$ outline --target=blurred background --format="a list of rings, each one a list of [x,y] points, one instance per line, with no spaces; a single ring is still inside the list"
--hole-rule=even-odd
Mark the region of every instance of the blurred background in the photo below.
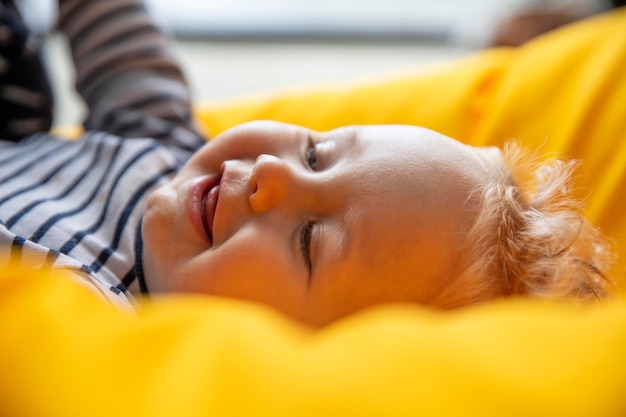
[[[515,45],[536,34],[612,7],[610,0],[309,0],[146,0],[151,11],[160,24],[175,38],[174,49],[189,80],[196,101],[220,100],[251,94],[263,94],[278,90],[322,83],[339,83],[417,67],[430,63],[456,57],[492,45]],[[80,122],[85,111],[81,101],[73,91],[73,73],[64,39],[54,32],[56,0],[22,0],[20,7],[29,25],[46,36],[44,54],[53,81],[56,102],[55,125],[66,125]]]

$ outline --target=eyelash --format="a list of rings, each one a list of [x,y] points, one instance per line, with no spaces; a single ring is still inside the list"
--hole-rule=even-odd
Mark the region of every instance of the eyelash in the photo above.
[[[309,137],[309,142],[308,147],[305,153],[305,160],[307,164],[313,171],[317,171],[318,167],[318,160],[316,147],[314,142]]]
[[[304,226],[301,231],[300,238],[300,244],[302,256],[303,261],[310,275],[312,270],[311,255],[311,250],[310,252],[311,245],[311,241],[313,228],[315,224],[313,221],[308,221]]]

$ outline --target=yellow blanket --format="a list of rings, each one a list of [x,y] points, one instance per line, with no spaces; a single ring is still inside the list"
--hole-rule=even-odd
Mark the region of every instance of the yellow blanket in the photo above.
[[[626,302],[623,298],[586,308],[528,301],[505,301],[449,313],[440,313],[408,305],[385,306],[348,318],[322,331],[314,332],[256,305],[207,297],[166,297],[154,299],[136,315],[115,310],[81,286],[54,273],[0,270],[0,415],[5,416],[327,416],[417,416],[626,416]],[[490,50],[462,59],[363,85],[284,93],[273,96],[204,106],[198,115],[213,135],[243,121],[260,118],[282,120],[321,129],[356,123],[408,123],[424,125],[473,144],[500,144],[514,136],[527,146],[568,153],[583,160],[579,185],[592,191],[587,206],[590,217],[616,238],[621,254],[626,254],[626,217],[623,213],[626,160],[626,10],[620,10],[552,33],[517,49]],[[612,278],[622,282],[623,268],[618,267]]]

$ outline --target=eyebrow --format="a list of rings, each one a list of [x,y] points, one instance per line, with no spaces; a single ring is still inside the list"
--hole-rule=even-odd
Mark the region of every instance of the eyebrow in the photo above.
[[[330,233],[334,236],[329,237],[329,234],[320,231],[318,256],[315,262],[319,267],[313,268],[309,283],[309,288],[311,283],[319,279],[319,275],[322,274],[330,279],[337,275],[333,270],[333,265],[340,265],[339,269],[344,265],[353,246],[351,245],[353,234],[350,225],[351,210],[349,208],[341,217],[339,223],[335,226],[338,230],[338,234]],[[329,240],[335,241],[336,244],[329,243]]]
[[[357,126],[351,126],[340,130],[341,134],[337,137],[332,139],[344,150],[349,149],[358,148],[358,144],[360,143],[360,139],[358,134],[359,130]]]
[[[351,228],[346,220],[347,215],[344,215],[340,225],[339,226],[340,230],[337,245],[332,247],[332,254],[328,262],[328,272],[335,281],[345,274],[345,268],[349,260],[353,258],[352,254],[355,249],[352,243],[352,236],[353,234]],[[340,265],[338,267],[333,268],[333,265]]]

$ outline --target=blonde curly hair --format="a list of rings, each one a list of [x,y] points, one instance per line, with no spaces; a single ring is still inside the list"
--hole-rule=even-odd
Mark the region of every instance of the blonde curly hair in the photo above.
[[[501,152],[496,148],[480,148],[486,169],[494,180],[476,191],[480,207],[478,215],[471,229],[464,250],[462,272],[435,302],[446,309],[507,296],[528,296],[539,298],[588,300],[602,298],[609,294],[611,283],[606,276],[616,258],[610,242],[582,213],[582,203],[572,197],[573,173],[579,164],[575,161],[566,161],[556,158],[541,162],[535,155],[521,149],[517,142],[509,142]]]

